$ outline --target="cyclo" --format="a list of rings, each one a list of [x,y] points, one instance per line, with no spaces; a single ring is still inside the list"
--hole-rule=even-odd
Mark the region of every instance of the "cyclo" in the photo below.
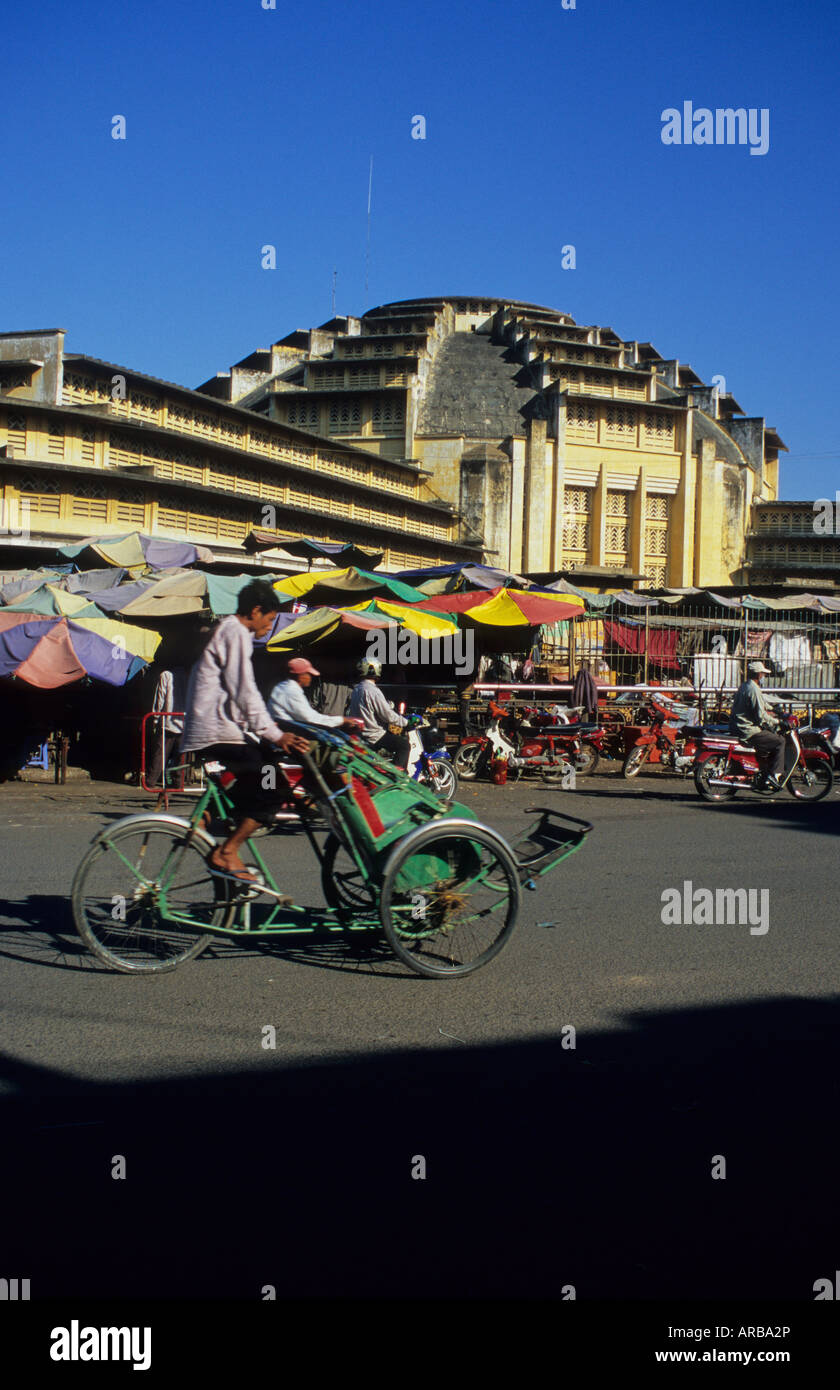
[[[207,859],[217,843],[203,823],[204,813],[228,823],[234,810],[220,778],[212,774],[189,819],[167,814],[137,814],[121,819],[99,832],[79,865],[72,886],[72,909],[77,930],[90,950],[113,970],[157,974],[196,958],[214,938],[246,940],[380,930],[399,960],[421,975],[435,978],[465,975],[490,961],[510,939],[520,910],[522,888],[536,889],[536,880],[578,848],[592,825],[544,808],[530,808],[541,817],[511,845],[463,805],[444,803],[355,737],[284,721],[284,726],[311,740],[310,752],[300,755],[303,788],[317,805],[329,831],[322,846],[306,815],[300,821],[320,865],[326,911],[298,906],[282,893],[252,838],[247,844],[259,875],[258,883],[237,884],[213,871]]]

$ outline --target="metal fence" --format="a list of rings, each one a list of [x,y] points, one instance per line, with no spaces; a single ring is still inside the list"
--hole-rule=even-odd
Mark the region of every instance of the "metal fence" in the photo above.
[[[836,699],[840,691],[840,612],[727,606],[716,608],[682,602],[677,611],[661,599],[656,606],[641,608],[615,603],[601,613],[541,630],[541,664],[551,679],[571,681],[584,660],[599,683],[621,686],[672,683],[707,692],[729,692],[745,680],[748,662],[760,659],[773,673],[764,679],[764,688]]]

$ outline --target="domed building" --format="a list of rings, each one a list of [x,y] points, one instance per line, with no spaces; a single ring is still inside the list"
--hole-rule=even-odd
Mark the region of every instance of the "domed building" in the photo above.
[[[265,351],[255,353],[198,388],[280,421],[427,470],[429,490],[460,513],[463,540],[478,539],[490,562],[534,574],[566,569],[588,577],[684,586],[737,582],[742,578],[752,503],[777,499],[779,451],[787,447],[762,417],[747,417],[732,395],[702,382],[690,366],[662,357],[649,342],[622,339],[611,327],[578,325],[570,315],[546,307],[497,298],[441,297],[378,305],[359,318],[337,318],[312,330],[294,332]]]

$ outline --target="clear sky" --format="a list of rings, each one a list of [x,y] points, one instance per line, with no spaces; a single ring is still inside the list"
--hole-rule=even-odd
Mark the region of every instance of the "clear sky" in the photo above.
[[[63,327],[67,347],[193,386],[259,346],[330,317],[333,270],[338,270],[336,311],[356,314],[388,300],[443,294],[503,295],[564,309],[582,323],[602,323],[692,365],[705,381],[720,374],[747,414],[764,415],[785,439],[781,494],[795,498],[832,496],[840,486],[840,402],[836,383],[840,4],[813,0],[577,0],[573,10],[556,0],[277,0],[273,11],[257,0],[42,0],[3,7],[3,104],[0,329]],[[664,145],[662,111],[695,106],[769,110],[769,151],[753,156],[748,145]],[[369,284],[365,289],[369,160],[374,159]],[[260,250],[276,245],[277,270],[261,269]],[[562,246],[575,246],[576,269],[561,268]],[[126,140],[112,139],[113,116],[125,116]],[[426,117],[426,140],[410,136],[415,115]]]

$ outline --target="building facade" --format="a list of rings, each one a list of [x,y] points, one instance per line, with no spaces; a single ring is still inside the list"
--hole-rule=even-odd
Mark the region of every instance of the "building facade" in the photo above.
[[[345,440],[325,439],[236,405],[109,363],[64,350],[63,330],[0,334],[0,499],[3,503],[0,544],[8,554],[22,547],[49,549],[92,534],[107,536],[137,530],[211,546],[218,559],[243,562],[242,543],[251,528],[275,530],[279,535],[355,543],[384,551],[384,566],[395,569],[482,558],[481,540],[467,532],[454,506],[434,495],[421,464],[378,456]],[[258,562],[271,567],[271,551]]]
[[[682,586],[735,582],[744,565],[753,503],[778,497],[778,453],[787,446],[762,417],[746,417],[734,397],[702,382],[690,366],[660,356],[650,343],[623,339],[609,327],[579,325],[568,314],[512,300],[451,297],[397,302],[294,333],[204,383],[199,391],[257,411],[269,419],[429,470],[432,490],[459,512],[468,531],[481,535],[489,561],[529,572],[593,569],[643,575],[650,584]]]
[[[823,590],[840,586],[840,494],[833,500],[825,499],[822,505],[809,501],[758,502],[754,504],[743,576],[744,584],[778,584]]]

